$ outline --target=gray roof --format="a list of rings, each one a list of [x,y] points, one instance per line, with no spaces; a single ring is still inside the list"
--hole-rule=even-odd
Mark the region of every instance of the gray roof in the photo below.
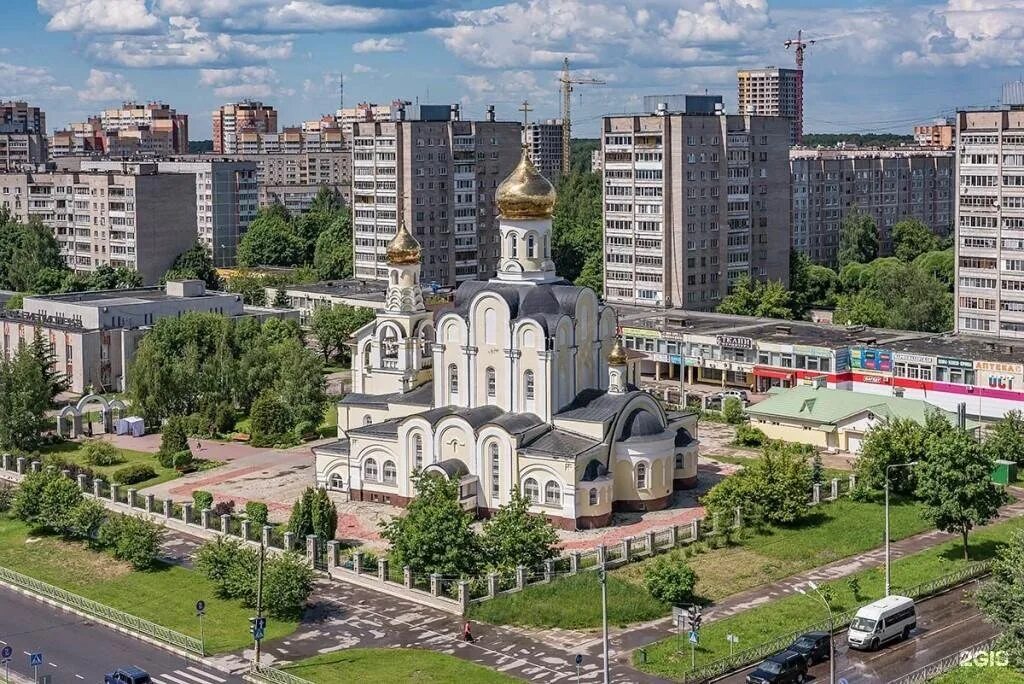
[[[348,393],[337,402],[342,405],[374,406],[375,407],[386,407],[389,402],[389,398],[393,395],[377,395],[361,393]]]
[[[432,469],[436,468],[441,470],[451,479],[458,479],[470,473],[465,463],[458,459],[446,459],[435,464],[431,464],[426,467],[424,471],[428,472]]]
[[[399,424],[404,418],[396,418],[377,423],[373,423],[348,430],[349,435],[364,436],[370,436],[393,437],[397,436]]]
[[[627,417],[620,435],[620,441],[636,440],[658,435],[665,431],[665,427],[662,423],[660,417],[653,414],[645,408],[637,408]]]
[[[445,406],[432,409],[415,415],[424,418],[434,427],[441,419],[449,416],[456,415],[465,420],[475,429],[485,425],[505,412],[498,406],[483,406],[468,409],[464,407],[454,406]]]
[[[482,292],[491,292],[503,298],[509,307],[512,320],[529,319],[537,321],[549,336],[557,320],[564,314],[574,318],[578,299],[587,288],[573,285],[563,279],[554,283],[531,284],[527,283],[498,283],[487,281],[464,281],[455,292],[453,307],[442,308],[435,312],[435,318],[453,311],[465,319],[468,315],[470,304],[475,296]]]
[[[601,461],[597,459],[591,459],[588,463],[585,469],[581,480],[587,482],[593,481],[600,477],[606,476],[608,472],[607,466]]]
[[[556,414],[556,418],[594,422],[605,422],[615,417],[630,400],[642,392],[630,384],[624,394],[612,394],[596,388],[583,389],[569,404]]]
[[[432,380],[408,392],[402,392],[383,394],[349,393],[340,400],[338,404],[385,408],[391,403],[399,404],[416,405],[429,407],[432,403],[433,395],[433,389]]]
[[[344,439],[340,439],[313,447],[314,452],[321,452],[336,455],[346,455],[350,453],[350,440],[346,438]]]
[[[524,433],[531,429],[544,425],[544,421],[540,417],[530,413],[505,413],[490,421],[490,423],[501,427],[507,432],[512,435]]]
[[[570,459],[574,459],[580,454],[600,444],[600,442],[559,429],[553,429],[520,446],[520,450],[525,452]]]
[[[686,428],[679,428],[675,437],[674,446],[686,446],[690,444],[694,441],[692,436]]]

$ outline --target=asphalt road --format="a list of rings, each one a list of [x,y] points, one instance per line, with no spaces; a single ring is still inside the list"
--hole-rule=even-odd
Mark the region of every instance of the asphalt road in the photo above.
[[[971,583],[918,604],[917,628],[907,642],[893,642],[875,652],[850,650],[847,646],[845,630],[836,635],[836,678],[845,678],[851,684],[883,684],[984,640],[996,633],[996,629],[985,621],[973,605],[965,601],[967,593],[977,585]],[[829,666],[827,661],[810,668],[811,681],[829,682]],[[731,683],[744,683],[746,675],[753,667],[718,681]]]
[[[76,683],[102,684],[106,673],[119,666],[136,665],[149,673],[155,684],[222,684],[242,682],[241,678],[203,666],[143,641],[135,639],[84,618],[22,595],[5,587],[0,587],[0,646],[12,646],[11,670],[31,679],[34,670],[29,664],[29,653],[42,652],[43,664],[38,671],[40,675],[50,675],[52,684]]]

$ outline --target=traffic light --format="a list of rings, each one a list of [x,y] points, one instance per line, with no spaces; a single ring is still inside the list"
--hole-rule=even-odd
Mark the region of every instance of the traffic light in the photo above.
[[[702,615],[701,610],[699,606],[694,606],[693,611],[693,615],[691,618],[691,629],[694,631],[698,631],[700,628],[702,619]]]

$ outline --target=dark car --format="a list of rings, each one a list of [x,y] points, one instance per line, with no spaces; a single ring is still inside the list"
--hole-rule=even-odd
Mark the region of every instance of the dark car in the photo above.
[[[802,635],[795,640],[786,650],[801,653],[806,659],[809,666],[830,659],[829,634],[826,632],[810,632]]]
[[[768,658],[758,665],[756,669],[746,677],[747,684],[799,684],[805,681],[807,674],[807,662],[803,654],[795,651],[785,650]]]
[[[151,684],[151,679],[148,673],[140,668],[132,666],[118,668],[112,672],[105,675],[104,684]]]

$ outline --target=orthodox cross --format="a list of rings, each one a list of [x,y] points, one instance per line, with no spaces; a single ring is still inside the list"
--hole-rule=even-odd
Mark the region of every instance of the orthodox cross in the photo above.
[[[530,107],[528,101],[524,100],[519,110],[519,111],[523,112],[523,125],[524,129],[528,126],[529,122],[529,112],[533,111],[533,108]]]

